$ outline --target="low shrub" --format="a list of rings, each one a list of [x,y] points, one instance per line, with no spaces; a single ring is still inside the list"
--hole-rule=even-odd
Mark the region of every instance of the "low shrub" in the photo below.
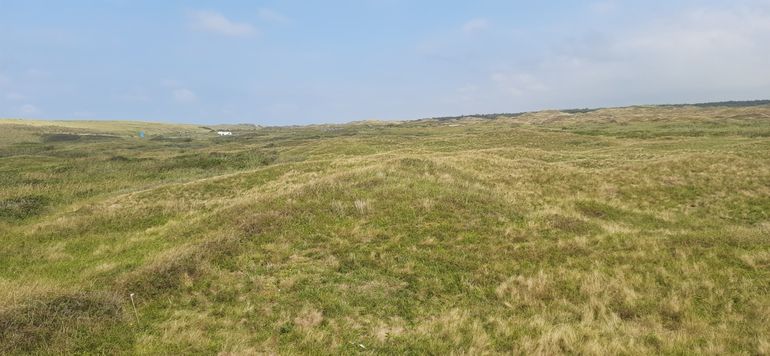
[[[0,218],[13,219],[19,220],[38,215],[43,212],[49,200],[42,196],[36,195],[30,195],[28,196],[24,196],[7,199],[0,201]]]

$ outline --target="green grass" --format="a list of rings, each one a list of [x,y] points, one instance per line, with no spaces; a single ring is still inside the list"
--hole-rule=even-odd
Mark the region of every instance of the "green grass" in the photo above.
[[[641,107],[500,115],[492,119],[466,118],[390,123],[376,122],[284,128],[233,126],[235,136],[219,138],[206,127],[131,122],[43,122],[0,119],[0,354],[124,353],[157,354],[185,353],[438,354],[530,353],[549,354],[770,354],[770,106],[757,106]],[[138,130],[147,131],[147,139],[135,137]]]

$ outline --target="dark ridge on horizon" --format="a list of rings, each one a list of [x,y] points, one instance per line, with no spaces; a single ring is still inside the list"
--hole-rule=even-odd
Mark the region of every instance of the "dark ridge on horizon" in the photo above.
[[[770,105],[770,99],[758,99],[760,100],[727,101],[692,103],[668,104],[635,105],[614,107],[582,108],[562,109],[553,110],[571,114],[587,113],[604,109],[638,107],[685,107],[689,106],[700,107],[746,107],[766,105]],[[436,120],[440,121],[455,120],[472,117],[486,119],[493,119],[499,117],[515,117],[530,113],[545,111],[548,109],[541,110],[509,113],[473,114],[454,116],[432,117],[415,120],[417,121],[426,120]]]
[[[667,107],[681,107],[685,106],[706,107],[746,107],[766,105],[770,105],[770,100],[764,99],[758,100],[732,101],[710,102],[699,103],[689,104],[666,104],[656,105],[654,106]]]

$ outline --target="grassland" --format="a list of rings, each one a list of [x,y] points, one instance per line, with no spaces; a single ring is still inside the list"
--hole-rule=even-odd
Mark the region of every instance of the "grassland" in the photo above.
[[[375,122],[283,128],[245,128],[231,137],[216,137],[209,129],[194,126],[112,122],[60,122],[0,120],[0,353],[156,353],[471,354],[507,353],[546,354],[770,354],[770,105],[644,107],[533,113],[492,118],[439,119],[392,123]],[[134,136],[139,129],[148,133],[144,140]]]

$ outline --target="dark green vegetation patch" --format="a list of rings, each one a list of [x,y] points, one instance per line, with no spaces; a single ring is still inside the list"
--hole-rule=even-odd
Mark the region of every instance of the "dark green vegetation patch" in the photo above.
[[[13,219],[23,219],[35,216],[43,212],[47,204],[48,200],[46,197],[35,195],[27,195],[29,196],[24,196],[0,200],[0,218]]]

